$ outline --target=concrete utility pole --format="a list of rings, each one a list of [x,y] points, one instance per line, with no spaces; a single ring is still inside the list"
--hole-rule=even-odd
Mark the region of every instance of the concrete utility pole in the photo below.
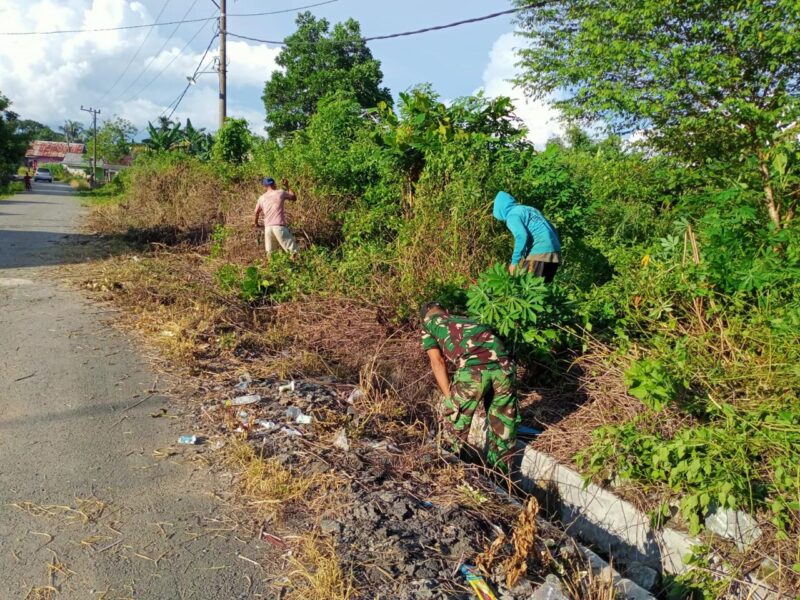
[[[220,13],[219,22],[219,34],[220,38],[219,53],[219,127],[223,128],[226,117],[227,91],[226,39],[226,0],[219,0]]]
[[[97,115],[102,113],[100,109],[96,110],[92,108],[84,108],[81,104],[81,110],[92,114],[93,122],[93,158],[92,163],[91,184],[94,188],[96,177],[97,153]]]

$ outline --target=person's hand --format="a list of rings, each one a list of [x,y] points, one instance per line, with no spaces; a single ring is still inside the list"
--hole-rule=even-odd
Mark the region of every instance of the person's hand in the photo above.
[[[281,181],[281,185],[285,188],[288,188],[289,186],[289,182],[287,178],[283,178]]]

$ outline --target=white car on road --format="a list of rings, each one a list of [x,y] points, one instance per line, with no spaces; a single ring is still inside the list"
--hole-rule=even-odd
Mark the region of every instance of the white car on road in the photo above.
[[[41,168],[36,170],[33,180],[37,182],[41,181],[51,183],[53,182],[53,176],[49,169]]]

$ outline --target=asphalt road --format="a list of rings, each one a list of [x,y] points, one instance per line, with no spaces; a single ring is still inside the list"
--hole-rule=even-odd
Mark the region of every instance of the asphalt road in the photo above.
[[[263,592],[262,571],[246,559],[259,559],[263,551],[255,540],[240,539],[227,507],[214,493],[226,483],[193,459],[196,448],[177,446],[178,435],[190,431],[191,425],[178,419],[150,417],[163,407],[173,411],[165,397],[152,392],[158,378],[124,335],[108,326],[109,308],[90,302],[54,278],[53,266],[83,258],[92,246],[77,228],[82,209],[66,185],[35,184],[34,191],[0,201],[0,599],[26,598],[34,587],[53,586],[59,599],[216,599],[269,597]]]

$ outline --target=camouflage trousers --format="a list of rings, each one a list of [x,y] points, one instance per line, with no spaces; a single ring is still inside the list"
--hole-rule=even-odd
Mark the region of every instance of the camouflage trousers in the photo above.
[[[511,361],[501,359],[500,361],[484,365],[460,368],[454,375],[451,390],[451,397],[443,400],[443,415],[453,426],[460,441],[466,441],[474,414],[482,400],[486,405],[487,431],[487,459],[490,464],[506,473],[510,470],[506,460],[508,454],[514,449],[518,426],[521,419],[518,412],[517,400],[514,391],[516,369]]]

